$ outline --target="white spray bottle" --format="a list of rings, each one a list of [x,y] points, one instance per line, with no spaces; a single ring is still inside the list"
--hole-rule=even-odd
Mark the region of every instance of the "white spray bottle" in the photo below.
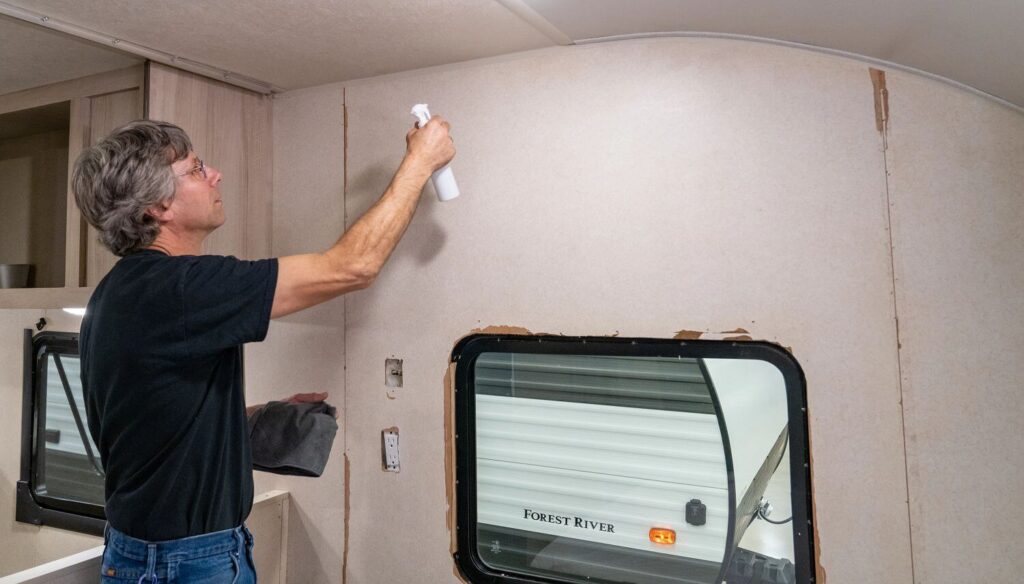
[[[431,180],[438,198],[442,202],[451,200],[459,196],[460,192],[449,163],[433,173]],[[418,127],[424,127],[431,118],[427,104],[415,104],[410,113],[418,119]]]

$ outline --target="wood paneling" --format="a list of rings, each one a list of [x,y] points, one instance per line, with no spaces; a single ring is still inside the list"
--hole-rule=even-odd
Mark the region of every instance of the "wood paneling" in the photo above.
[[[213,80],[151,62],[148,69],[148,118],[177,124],[187,132],[199,157],[224,174],[220,189],[227,219],[224,225],[211,234],[206,241],[204,253],[255,259],[269,256],[271,252],[272,191],[271,106],[267,97]]]
[[[65,101],[70,103],[70,123],[68,131],[66,204],[58,205],[55,211],[65,216],[64,250],[63,285],[72,288],[95,284],[109,268],[114,258],[95,241],[95,233],[85,227],[70,188],[70,179],[75,161],[83,149],[120,124],[141,117],[143,73],[143,66],[136,66],[0,96],[0,114]],[[28,307],[48,307],[54,295],[50,293],[39,294],[35,303],[12,291],[0,291],[0,296],[12,294],[10,302],[4,304]],[[51,287],[57,280],[53,275],[44,283]]]
[[[84,286],[86,282],[84,269],[86,260],[88,228],[75,201],[70,182],[73,175],[74,165],[83,149],[89,146],[90,134],[89,130],[90,102],[89,97],[75,97],[70,100],[70,124],[69,128],[68,177],[66,216],[65,286]]]
[[[115,129],[128,122],[142,117],[142,90],[137,88],[129,90],[92,97],[89,101],[89,117],[88,128],[89,144],[95,144]],[[86,286],[95,286],[119,259],[100,243],[95,229],[88,225],[85,259]]]
[[[30,261],[36,268],[33,286],[38,287],[56,287],[64,285],[66,233],[64,221],[66,214],[66,199],[68,140],[67,129],[46,134],[45,151],[32,162],[33,167],[31,232],[29,237]]]
[[[64,286],[65,232],[64,228],[68,135],[66,128],[0,140],[0,249],[0,263],[25,263],[33,265],[33,274],[30,284],[33,288]]]
[[[254,498],[252,510],[245,523],[253,534],[256,544],[253,551],[257,574],[261,583],[268,584],[282,584],[286,581],[289,510],[289,492],[277,490],[264,493]]]

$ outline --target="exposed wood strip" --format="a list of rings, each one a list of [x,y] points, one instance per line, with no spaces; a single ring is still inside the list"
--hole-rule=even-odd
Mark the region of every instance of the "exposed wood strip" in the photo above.
[[[884,136],[887,135],[889,114],[888,95],[885,72],[881,70],[873,68],[869,68],[870,75],[874,90],[874,99],[876,126],[877,131]]]

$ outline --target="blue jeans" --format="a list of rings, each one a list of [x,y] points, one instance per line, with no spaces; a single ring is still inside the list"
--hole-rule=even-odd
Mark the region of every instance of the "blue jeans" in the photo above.
[[[159,542],[150,542],[131,537],[115,529],[108,524],[105,530],[105,547],[101,568],[101,584],[122,584],[128,582],[139,584],[256,584],[255,567],[252,554],[253,536],[244,525],[231,529],[195,536]]]

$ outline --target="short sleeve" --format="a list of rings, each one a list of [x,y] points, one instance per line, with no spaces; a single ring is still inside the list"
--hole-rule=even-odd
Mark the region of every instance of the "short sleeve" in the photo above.
[[[212,353],[248,342],[262,341],[267,334],[277,281],[278,267],[277,259],[250,261],[221,256],[195,256],[184,274],[182,299],[185,318],[185,334],[189,352],[194,355]]]

